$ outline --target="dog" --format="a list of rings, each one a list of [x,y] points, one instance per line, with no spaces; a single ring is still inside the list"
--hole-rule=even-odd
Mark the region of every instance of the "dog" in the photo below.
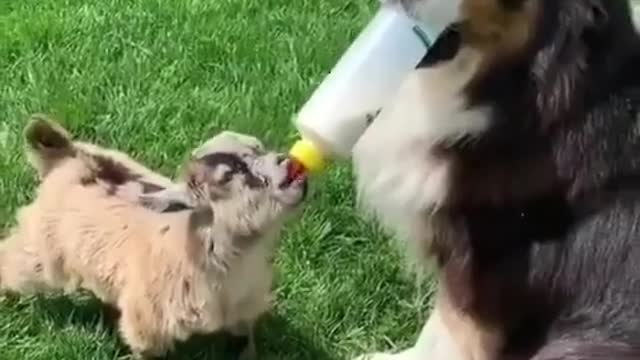
[[[457,21],[442,35],[420,65],[406,78],[393,100],[385,107],[354,146],[353,155],[360,204],[398,238],[406,239],[411,252],[421,264],[435,265],[439,285],[433,309],[414,346],[399,352],[365,354],[358,358],[381,360],[427,359],[432,360],[640,360],[640,82],[640,41],[628,0],[461,0]],[[398,0],[418,21],[430,5],[426,0]]]
[[[229,132],[219,134],[197,150],[198,156],[188,159],[182,178],[175,182],[155,173],[118,151],[72,140],[64,128],[47,119],[36,117],[27,126],[25,133],[29,156],[40,178],[35,200],[19,210],[17,223],[0,245],[0,290],[7,293],[30,294],[62,290],[66,292],[88,291],[120,312],[119,327],[121,336],[137,359],[161,356],[172,350],[176,340],[185,340],[192,335],[226,331],[249,338],[242,358],[256,357],[252,325],[271,307],[272,257],[284,221],[297,212],[307,192],[306,178],[291,179],[287,173],[288,160],[278,153],[265,151],[256,139]]]

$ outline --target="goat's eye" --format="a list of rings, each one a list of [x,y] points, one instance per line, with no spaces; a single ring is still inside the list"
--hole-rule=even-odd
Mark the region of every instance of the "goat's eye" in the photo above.
[[[222,175],[222,176],[218,182],[221,186],[222,185],[226,184],[232,181],[234,175],[234,171],[232,170],[226,170]]]
[[[258,146],[254,146],[250,148],[252,149],[251,150],[253,155],[262,155],[266,152],[265,151],[262,147]]]
[[[269,186],[270,185],[270,181],[269,178],[263,175],[260,175],[258,176],[259,178],[265,186]]]

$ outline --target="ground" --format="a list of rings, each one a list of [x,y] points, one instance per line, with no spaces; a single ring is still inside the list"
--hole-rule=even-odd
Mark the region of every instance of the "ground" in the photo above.
[[[256,134],[270,146],[286,150],[297,135],[289,120],[377,8],[377,0],[180,0],[99,0],[21,0],[0,2],[0,230],[6,230],[14,218],[16,208],[33,197],[34,173],[25,163],[20,134],[30,112],[51,113],[79,137],[130,152],[137,159],[172,176],[190,149],[223,128]],[[276,286],[277,304],[273,313],[259,326],[258,347],[263,359],[345,359],[363,351],[404,346],[413,341],[429,307],[430,285],[419,286],[405,271],[399,250],[374,225],[355,212],[351,173],[347,163],[336,164],[326,174],[313,180],[313,192],[302,218],[288,225],[277,260],[280,274]],[[102,317],[98,304],[90,298],[46,298],[0,299],[0,359],[82,359],[125,359],[130,354],[120,342],[112,324]],[[207,338],[182,345],[172,359],[213,359],[213,353],[227,350],[224,339],[216,339],[214,350],[209,349]]]

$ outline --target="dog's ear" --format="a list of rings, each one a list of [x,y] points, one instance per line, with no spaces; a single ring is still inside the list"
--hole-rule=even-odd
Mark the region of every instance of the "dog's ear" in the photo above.
[[[557,25],[551,26],[554,30],[546,46],[535,55],[532,73],[538,94],[536,104],[542,120],[543,129],[568,116],[573,112],[581,108],[589,85],[593,85],[587,76],[590,58],[590,37],[608,22],[608,13],[599,0],[589,0],[585,1],[568,1],[561,4],[552,21]],[[545,20],[538,26],[545,27]]]
[[[139,203],[146,208],[156,212],[166,212],[179,211],[189,209],[193,209],[196,205],[194,200],[187,186],[182,184],[173,187],[150,193],[143,194],[138,197]]]

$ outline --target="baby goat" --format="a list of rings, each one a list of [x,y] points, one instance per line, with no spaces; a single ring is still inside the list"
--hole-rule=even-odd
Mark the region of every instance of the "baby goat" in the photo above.
[[[72,140],[65,128],[43,117],[36,115],[27,127],[25,133],[29,158],[39,174],[40,180],[35,199],[19,211],[17,223],[4,241],[0,241],[0,291],[22,294],[58,290],[73,291],[88,290],[105,303],[115,306],[120,312],[120,334],[137,358],[160,356],[173,349],[174,340],[186,340],[190,335],[225,330],[250,337],[244,357],[254,357],[253,324],[270,306],[272,275],[272,257],[283,221],[299,207],[306,195],[306,178],[290,179],[287,174],[288,160],[280,154],[265,151],[258,140],[241,134],[223,132],[195,151],[188,162],[182,179],[174,182],[146,168],[120,152]]]

